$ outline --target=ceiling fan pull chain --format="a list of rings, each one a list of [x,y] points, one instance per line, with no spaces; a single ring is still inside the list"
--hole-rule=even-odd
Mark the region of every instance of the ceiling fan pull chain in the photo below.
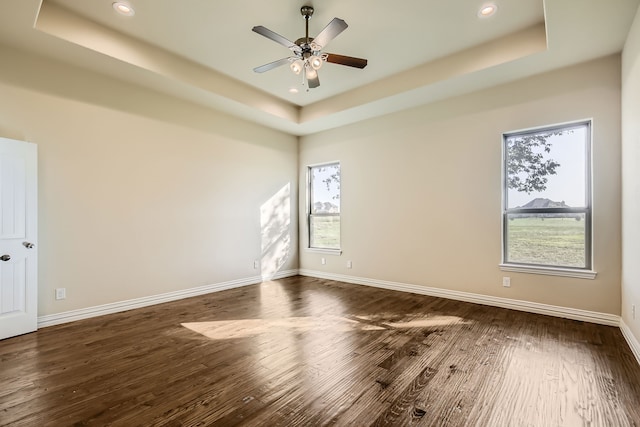
[[[308,84],[307,77],[306,69],[304,71],[303,69],[302,85],[305,86],[306,86],[306,92],[309,92],[309,88],[310,89]],[[306,64],[305,63],[305,68],[306,68]]]

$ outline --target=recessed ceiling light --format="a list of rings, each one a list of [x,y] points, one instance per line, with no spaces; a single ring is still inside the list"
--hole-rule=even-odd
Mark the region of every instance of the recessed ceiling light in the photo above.
[[[494,15],[497,10],[497,6],[495,4],[489,3],[491,4],[486,4],[481,7],[478,12],[478,17],[482,18],[486,18],[491,16]]]
[[[297,88],[293,87],[289,89],[289,92],[293,94],[295,94],[299,92],[299,90]]]
[[[133,8],[128,4],[123,2],[114,2],[112,5],[115,11],[122,15],[127,16],[134,16],[135,12]]]

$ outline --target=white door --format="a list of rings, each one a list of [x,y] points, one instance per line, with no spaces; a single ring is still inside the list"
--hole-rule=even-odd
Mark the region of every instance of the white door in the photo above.
[[[37,149],[35,144],[0,138],[0,339],[35,331],[37,327]]]

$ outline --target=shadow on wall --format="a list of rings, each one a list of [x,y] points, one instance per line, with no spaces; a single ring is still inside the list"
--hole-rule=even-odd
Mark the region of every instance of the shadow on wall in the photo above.
[[[283,187],[261,206],[260,211],[261,235],[261,252],[260,269],[263,280],[271,280],[275,275],[285,264],[290,255],[291,245],[291,185],[288,183]]]

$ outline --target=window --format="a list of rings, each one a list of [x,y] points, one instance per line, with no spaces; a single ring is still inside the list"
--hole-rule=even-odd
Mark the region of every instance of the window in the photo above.
[[[518,265],[551,270],[591,270],[591,173],[590,169],[591,123],[587,121],[521,132],[508,133],[503,135],[504,153],[503,178],[503,265]]]
[[[340,166],[339,162],[314,166],[308,167],[309,187],[308,198],[309,202],[308,213],[309,248],[340,251]]]

